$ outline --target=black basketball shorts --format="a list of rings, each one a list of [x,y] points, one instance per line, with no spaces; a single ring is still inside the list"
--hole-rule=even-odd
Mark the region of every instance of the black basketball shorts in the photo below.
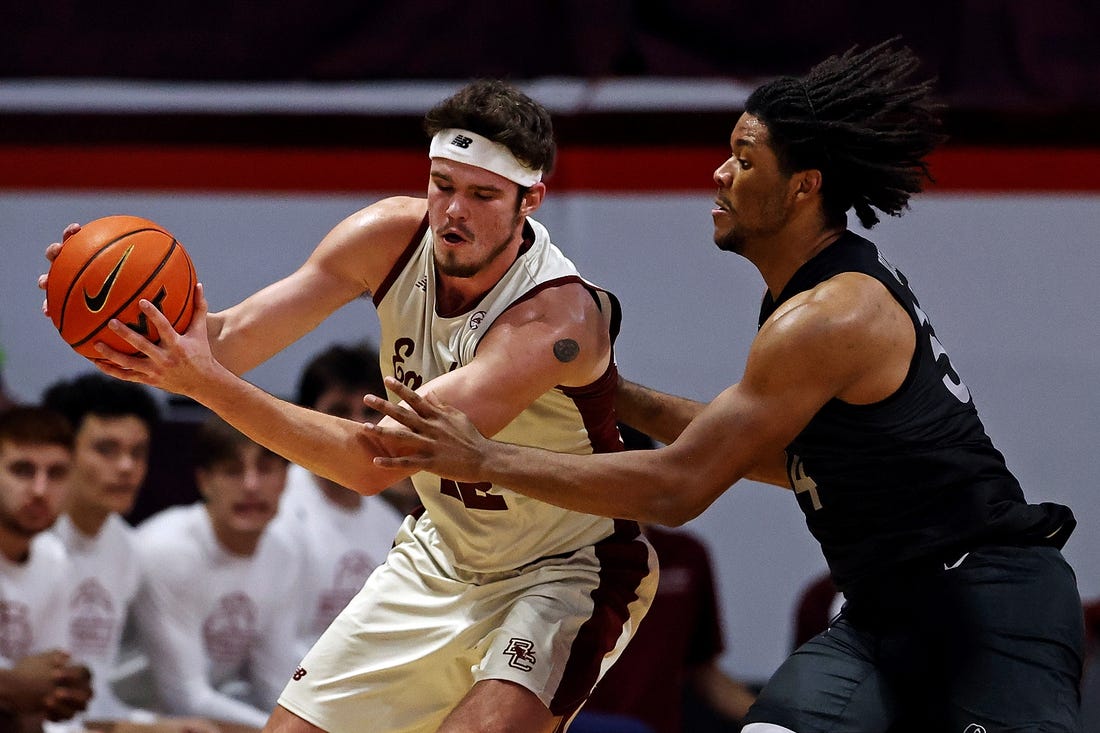
[[[973,550],[957,564],[891,585],[888,592],[849,602],[831,627],[796,650],[774,674],[747,715],[746,722],[772,723],[800,733],[896,733],[914,731],[953,733],[987,733],[1022,731],[1080,733],[1080,686],[1084,641],[1082,608],[1073,571],[1056,548],[1046,547],[989,546]]]

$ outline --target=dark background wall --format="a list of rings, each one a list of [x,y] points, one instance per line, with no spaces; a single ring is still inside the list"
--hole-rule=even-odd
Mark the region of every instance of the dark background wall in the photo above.
[[[33,3],[7,2],[0,5],[0,79],[119,79],[173,81],[300,81],[318,83],[390,80],[462,79],[473,76],[500,76],[516,80],[547,78],[726,78],[751,81],[779,74],[800,73],[828,54],[898,36],[916,50],[950,108],[951,129],[957,141],[1096,142],[1100,103],[1100,4],[1090,0],[928,0],[914,4],[824,0],[559,0],[532,3],[329,0],[264,3],[218,0],[89,3],[75,0],[42,0]],[[0,107],[0,142],[100,139],[108,132],[91,124],[65,129],[36,118],[7,115]],[[348,135],[329,124],[267,133],[271,139],[302,139]],[[562,141],[603,136],[608,129],[573,123],[562,120]],[[162,136],[218,137],[227,134],[188,124]],[[698,126],[657,126],[652,133],[695,135]],[[133,124],[115,127],[114,135],[136,135]]]

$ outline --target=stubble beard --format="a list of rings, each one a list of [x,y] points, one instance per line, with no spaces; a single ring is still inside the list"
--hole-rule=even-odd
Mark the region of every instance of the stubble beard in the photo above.
[[[462,262],[458,260],[458,252],[445,250],[441,253],[439,249],[434,249],[434,259],[437,270],[443,275],[454,278],[465,279],[475,277],[506,250],[514,237],[520,219],[518,212],[514,219],[511,229],[513,233],[493,247],[485,258],[477,262]]]
[[[716,245],[720,250],[737,254],[743,254],[745,238],[733,229],[722,234],[715,236],[714,240]]]
[[[765,204],[762,213],[762,221],[752,228],[739,227],[735,224],[723,233],[716,233],[714,240],[716,245],[720,250],[744,256],[749,246],[749,242],[754,239],[766,239],[772,237],[782,230],[790,217],[791,205],[781,197],[777,197]]]

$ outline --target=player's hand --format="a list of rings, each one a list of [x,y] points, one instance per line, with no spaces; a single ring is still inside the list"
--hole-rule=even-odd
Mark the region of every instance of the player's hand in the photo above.
[[[64,242],[81,229],[81,225],[77,223],[72,223],[65,227],[62,233],[62,237],[60,242],[54,242],[48,245],[45,251],[45,256],[47,260],[51,265],[60,252]],[[48,272],[39,275],[37,282],[39,289],[46,290],[48,279]],[[47,303],[44,297],[42,308],[43,315],[49,316]]]
[[[207,331],[208,306],[201,284],[196,284],[195,307],[191,323],[183,334],[177,333],[164,315],[147,299],[139,300],[139,308],[159,337],[158,343],[154,343],[117,319],[111,319],[107,328],[139,352],[133,355],[120,352],[99,341],[95,347],[102,357],[94,362],[100,370],[111,376],[128,381],[137,382],[194,398],[202,389],[213,370],[224,369],[214,358],[210,348]]]
[[[456,481],[476,482],[482,479],[481,470],[494,443],[483,436],[465,414],[457,409],[440,403],[433,395],[423,397],[393,377],[386,377],[385,384],[405,404],[399,405],[374,395],[365,395],[364,402],[368,408],[378,411],[398,422],[400,426],[389,426],[367,423],[363,426],[387,454],[373,458],[375,465],[386,468],[425,470]]]

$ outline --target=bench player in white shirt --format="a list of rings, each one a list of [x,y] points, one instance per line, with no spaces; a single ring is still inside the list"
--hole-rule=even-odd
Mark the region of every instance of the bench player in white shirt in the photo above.
[[[94,694],[82,720],[110,725],[125,722],[130,730],[154,730],[158,733],[209,733],[218,730],[209,720],[167,717],[125,703],[116,693],[114,687],[126,621],[142,580],[133,529],[121,516],[130,512],[147,474],[153,429],[159,418],[159,408],[147,389],[92,372],[53,383],[43,395],[43,405],[67,417],[74,430],[73,470],[62,513],[50,531],[64,543],[74,574],[65,603],[68,613],[68,651],[91,669]]]
[[[584,281],[531,215],[541,206],[555,152],[549,113],[529,97],[498,81],[473,82],[428,112],[425,128],[432,137],[427,198],[390,197],[338,223],[299,270],[224,312],[208,316],[200,288],[192,327],[178,337],[150,303],[141,306],[163,337],[157,346],[115,323],[111,326],[143,354],[134,358],[104,349],[100,368],[114,376],[185,394],[213,409],[251,437],[306,468],[365,494],[374,494],[412,473],[373,465],[378,449],[360,424],[326,416],[279,400],[237,377],[309,331],[332,311],[370,293],[382,319],[381,364],[384,372],[467,410],[483,433],[556,450],[583,453],[621,449],[612,406],[617,375],[611,347],[619,316],[612,297]],[[614,661],[648,607],[656,584],[656,561],[635,524],[561,510],[488,484],[455,484],[419,474],[412,476],[427,512],[406,522],[387,561],[303,661],[267,725],[266,731],[497,732],[548,733],[565,728],[605,668]]]
[[[148,652],[160,702],[171,712],[260,728],[287,678],[295,666],[294,630],[297,618],[292,601],[299,583],[300,558],[283,537],[269,530],[285,483],[287,461],[245,437],[215,415],[199,425],[194,441],[196,480],[203,502],[161,510],[137,527],[138,543],[144,581],[134,608],[140,634]]]
[[[72,429],[61,415],[40,408],[16,406],[0,412],[0,729],[31,729],[44,719],[54,721],[68,720],[85,708],[92,693],[88,668],[71,663],[66,647],[66,596],[69,586],[70,566],[62,545],[48,530],[56,520],[67,489],[72,460]]]

